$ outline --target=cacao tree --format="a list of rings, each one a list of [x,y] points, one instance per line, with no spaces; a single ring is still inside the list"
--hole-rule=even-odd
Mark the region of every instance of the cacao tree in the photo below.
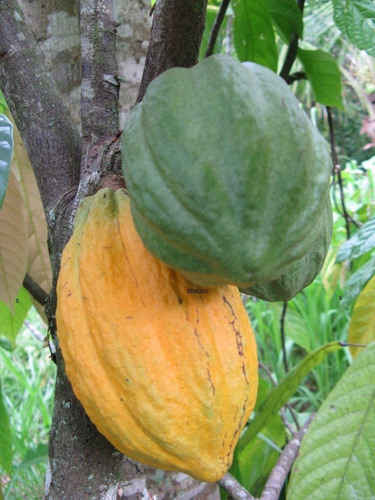
[[[15,302],[33,301],[48,323],[52,356],[57,368],[54,412],[49,444],[49,460],[45,483],[45,499],[142,498],[170,498],[219,499],[218,484],[199,482],[184,474],[156,470],[134,461],[121,454],[98,432],[73,394],[56,337],[56,285],[60,270],[61,255],[72,233],[74,216],[81,201],[103,188],[119,189],[125,187],[121,166],[121,130],[132,107],[142,101],[150,83],[160,74],[173,67],[189,68],[214,52],[225,52],[242,61],[252,61],[279,73],[287,84],[308,79],[316,100],[324,105],[342,107],[340,72],[333,57],[323,50],[302,45],[304,1],[289,0],[285,2],[242,0],[211,2],[204,0],[159,0],[152,6],[142,1],[82,0],[78,2],[0,0],[0,88],[9,109],[0,130],[5,130],[4,164],[8,166],[0,179],[0,216],[9,207],[22,206],[12,224],[17,227],[18,248],[28,250],[17,252],[19,258],[4,276],[0,298],[12,308]],[[309,354],[262,402],[251,425],[247,427],[239,443],[237,455],[245,457],[253,438],[265,428],[267,419],[282,408],[306,375],[328,354],[343,348],[339,343],[331,343]],[[350,10],[344,8],[345,1],[334,0],[336,26],[359,48],[373,55],[375,11],[367,2],[349,2]],[[340,407],[340,396],[347,386],[353,398],[362,401],[361,415],[371,416],[363,419],[364,438],[369,439],[374,406],[368,406],[374,386],[365,384],[374,374],[374,347],[358,359],[363,376],[358,378],[348,372],[347,384],[338,385],[325,406],[337,406],[339,415],[345,415],[345,408]],[[284,482],[298,453],[301,440],[310,421],[290,438],[263,489],[262,498],[278,498]],[[295,471],[290,493],[290,500],[307,497],[315,487],[303,484],[303,471],[312,466],[301,453],[300,468]],[[306,440],[306,449],[319,461],[322,455],[313,431],[329,422],[335,424],[335,416],[322,412],[311,425],[311,437]],[[254,498],[230,474],[219,482],[232,498]],[[293,283],[294,294],[312,280],[323,264],[307,258],[300,267],[317,267],[311,278],[304,278],[301,286]],[[231,473],[243,484],[244,468],[236,457]],[[337,498],[347,498],[354,484],[345,478]],[[280,300],[273,286],[271,293],[259,282],[258,287],[268,300]],[[375,494],[373,480],[359,495]],[[46,226],[35,224],[35,213],[46,218]],[[362,21],[364,28],[361,37],[354,24]],[[48,247],[32,243],[48,238]],[[327,228],[323,236],[325,248],[329,237]],[[366,386],[365,394],[361,397],[361,380]],[[375,339],[366,332],[366,344]],[[17,280],[8,279],[16,268]],[[33,217],[23,215],[25,205]],[[6,246],[1,232],[0,248]],[[358,456],[366,456],[359,446]],[[13,166],[9,172],[13,150]],[[340,478],[340,468],[334,473]]]

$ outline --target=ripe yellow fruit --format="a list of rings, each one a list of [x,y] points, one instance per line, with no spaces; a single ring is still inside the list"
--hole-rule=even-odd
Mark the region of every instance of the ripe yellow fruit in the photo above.
[[[237,287],[230,286],[204,288],[194,285],[181,275],[153,257],[144,246],[133,225],[129,199],[124,190],[104,189],[84,201],[77,213],[74,232],[63,253],[57,289],[58,300],[57,317],[58,336],[67,374],[77,397],[97,429],[120,451],[129,457],[157,468],[182,471],[198,479],[211,482],[219,480],[231,465],[234,448],[255,404],[258,380],[258,364],[254,336]]]

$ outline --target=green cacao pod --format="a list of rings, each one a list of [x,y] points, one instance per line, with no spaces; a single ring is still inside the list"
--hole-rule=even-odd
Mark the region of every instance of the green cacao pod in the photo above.
[[[280,276],[290,264],[304,256],[316,238],[316,226],[329,190],[330,155],[325,141],[310,121],[283,80],[266,68],[251,62],[246,66],[227,56],[215,55],[204,60],[190,69],[174,68],[163,73],[150,84],[143,101],[133,109],[123,133],[123,170],[130,196],[135,225],[146,247],[158,258],[184,274],[188,279],[203,286],[227,283],[248,287],[260,281],[270,281]]]
[[[242,288],[241,291],[249,295],[255,296],[263,300],[271,302],[280,301],[289,301],[312,282],[319,273],[324,263],[330,244],[332,236],[332,211],[330,199],[329,198],[319,223],[320,230],[310,250],[300,259],[290,264],[286,271],[278,278],[270,282],[261,282],[249,288]]]

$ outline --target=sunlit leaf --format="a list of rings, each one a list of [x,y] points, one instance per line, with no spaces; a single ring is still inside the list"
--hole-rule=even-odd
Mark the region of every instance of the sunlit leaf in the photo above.
[[[348,338],[348,342],[360,344],[368,344],[375,341],[375,275],[367,284],[366,286],[360,294],[355,304],[349,327]],[[363,349],[359,347],[350,347],[353,358]]]
[[[22,286],[15,300],[14,311],[13,314],[4,302],[0,301],[0,336],[6,337],[11,343],[14,348],[16,337],[21,328],[29,310],[32,304],[30,294]]]
[[[9,177],[8,186],[2,209],[0,211],[0,300],[4,302],[10,309],[13,313],[15,299],[20,289],[26,272],[27,262],[27,235],[23,201],[18,182],[12,170]]]
[[[373,0],[333,0],[334,12],[334,19],[337,26],[348,39],[352,43],[361,50],[365,50],[371,56],[375,57],[375,4]]]
[[[337,384],[319,410],[302,442],[298,458],[293,467],[287,498],[291,500],[367,500],[374,498],[375,494],[375,389],[375,342],[361,353]]]
[[[315,96],[316,101],[327,106],[333,106],[343,108],[342,95],[341,74],[337,63],[333,57],[327,52],[321,49],[313,50],[308,50],[298,49],[298,57],[302,63],[308,80],[310,83]]]
[[[278,55],[272,23],[271,17],[264,0],[233,0],[232,5],[235,14],[234,21],[234,42],[238,58],[241,62],[248,61],[252,61],[267,67],[276,72],[277,68]]]
[[[11,163],[12,152],[13,146],[13,126],[6,116],[0,114],[0,209],[2,207],[6,191],[9,174]]]

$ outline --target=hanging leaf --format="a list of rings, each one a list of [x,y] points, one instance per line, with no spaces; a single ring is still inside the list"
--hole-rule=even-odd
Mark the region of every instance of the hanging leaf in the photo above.
[[[24,213],[24,205],[18,182],[14,174],[10,172],[7,191],[2,209],[0,211],[0,300],[4,302],[9,308],[12,313],[14,312],[14,305],[16,297],[20,289],[26,272],[27,260],[27,238],[26,225]]]
[[[12,313],[4,302],[0,301],[0,336],[5,336],[11,343],[13,348],[15,345],[16,337],[20,330],[32,304],[30,295],[25,288],[22,287],[19,292],[16,298],[14,308],[14,313]]]
[[[298,57],[302,63],[308,80],[310,83],[315,96],[316,101],[327,106],[333,106],[343,108],[342,96],[341,73],[336,61],[329,53],[321,49],[313,50],[308,50],[298,49]]]
[[[358,48],[365,51],[370,55],[375,57],[375,4],[373,0],[333,0],[334,12],[334,20],[337,26],[348,39],[352,43]]]
[[[36,283],[47,293],[51,290],[52,282],[52,274],[47,242],[47,225],[38,187],[28,156],[22,142],[18,129],[14,125],[14,152],[12,164],[12,169],[19,181],[20,188],[24,199],[25,213],[27,227],[28,241],[27,245],[28,249],[27,272]],[[46,320],[42,306],[33,299],[34,305],[44,320]]]
[[[9,174],[11,163],[13,144],[13,133],[12,135],[13,128],[12,124],[5,115],[0,115],[0,209],[2,207],[6,191]]]
[[[234,42],[238,58],[241,62],[248,61],[252,61],[267,67],[276,72],[277,71],[278,55],[272,23],[271,17],[264,0],[233,0],[232,5],[235,15],[233,23]]]
[[[361,353],[331,392],[319,410],[302,442],[299,455],[293,467],[287,498],[291,500],[338,500],[371,499],[375,497],[375,392],[375,342]]]
[[[298,35],[299,38],[302,38],[303,28],[303,23],[301,11],[296,1],[294,0],[264,0],[274,22],[285,42],[288,44],[292,41],[294,35]]]
[[[348,339],[349,343],[365,344],[365,345],[375,341],[375,275],[368,283],[359,296],[356,302],[349,326]],[[363,348],[357,347],[350,347],[351,352],[353,357],[356,357]]]
[[[258,413],[240,439],[238,445],[239,451],[244,450],[266,424],[288,401],[295,392],[308,373],[324,360],[327,354],[338,350],[342,348],[339,342],[332,342],[313,351],[300,361],[285,377],[276,388],[271,391],[269,395],[261,406]]]
[[[361,227],[356,234],[344,243],[339,250],[336,260],[337,263],[342,262],[349,259],[354,259],[359,257],[363,255],[369,251],[375,248],[375,218],[372,218]]]
[[[349,306],[358,296],[361,292],[366,284],[372,277],[375,273],[375,257],[373,257],[368,261],[356,271],[352,274],[346,283],[343,292],[343,299],[341,303],[342,306],[345,307]]]
[[[0,451],[0,467],[8,473],[10,473],[12,468],[12,439],[10,423],[8,414],[5,405],[3,398],[1,387],[1,380],[0,383],[0,444],[1,442]]]

